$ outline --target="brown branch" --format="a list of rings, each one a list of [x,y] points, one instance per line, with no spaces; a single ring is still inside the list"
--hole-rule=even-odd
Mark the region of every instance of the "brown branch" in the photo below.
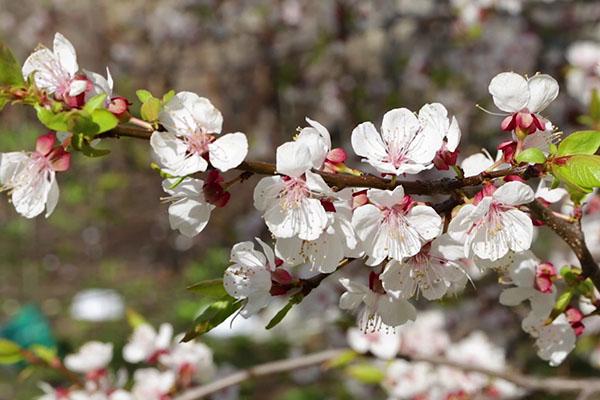
[[[529,391],[537,391],[555,394],[560,393],[580,393],[584,392],[588,395],[600,392],[600,379],[587,378],[575,379],[555,377],[546,378],[527,375],[514,372],[498,371],[465,363],[457,362],[439,356],[407,355],[403,354],[398,357],[415,362],[425,362],[439,366],[447,366],[466,372],[479,373],[494,378],[505,380]],[[338,357],[351,349],[343,348],[328,350],[288,359],[261,364],[244,370],[239,371],[205,385],[189,389],[180,395],[173,400],[193,400],[200,399],[253,378],[258,378],[293,371],[322,364]]]
[[[582,278],[584,279],[589,277],[592,281],[597,289],[600,290],[600,268],[594,259],[585,242],[584,234],[581,229],[580,220],[574,222],[570,222],[556,216],[551,209],[536,200],[527,205],[533,217],[541,221],[558,235],[571,248],[578,259],[582,270]]]
[[[425,195],[442,194],[450,194],[461,188],[478,186],[486,181],[511,175],[516,175],[526,179],[537,176],[537,171],[533,168],[525,166],[520,166],[496,171],[482,173],[473,177],[461,178],[444,178],[439,180],[427,181],[418,180],[412,181],[403,181],[399,180],[395,182],[373,175],[367,174],[360,176],[345,174],[336,174],[319,171],[314,171],[322,176],[327,185],[340,189],[350,187],[374,188],[388,190],[393,189],[401,184],[407,194]],[[121,125],[113,130],[97,136],[97,138],[108,138],[131,137],[148,140],[153,133],[140,127],[129,125]],[[276,169],[275,164],[257,161],[243,161],[236,169],[261,175],[276,175]]]

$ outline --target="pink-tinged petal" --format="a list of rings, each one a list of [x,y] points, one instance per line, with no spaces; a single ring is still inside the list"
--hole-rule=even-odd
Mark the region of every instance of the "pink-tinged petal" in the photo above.
[[[527,81],[521,75],[511,72],[504,72],[495,76],[491,81],[488,88],[489,93],[492,95],[494,103],[500,110],[512,113],[517,112],[526,107],[529,99],[529,87]]]
[[[528,80],[527,84],[528,84],[530,96],[527,105],[528,110],[534,114],[543,110],[558,96],[559,90],[558,82],[552,77],[546,74],[537,74]]]
[[[71,160],[71,153],[67,152],[61,147],[57,147],[50,153],[49,157],[51,161],[51,165],[53,170],[59,172],[67,171],[69,169]]]
[[[49,154],[56,141],[56,135],[53,131],[44,135],[39,136],[36,141],[36,152],[37,152],[44,156]]]
[[[516,125],[516,116],[515,114],[511,114],[503,119],[501,123],[501,129],[504,131],[511,131],[515,129]]]

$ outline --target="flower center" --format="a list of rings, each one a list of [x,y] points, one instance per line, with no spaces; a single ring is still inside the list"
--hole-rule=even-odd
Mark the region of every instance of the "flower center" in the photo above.
[[[187,145],[189,154],[193,154],[202,155],[208,152],[208,145],[214,140],[214,136],[207,133],[202,129],[200,129],[188,136],[185,136],[184,139]]]
[[[284,189],[280,192],[281,203],[281,207],[285,209],[296,208],[300,207],[302,200],[310,196],[310,192],[306,184],[305,180],[301,178],[296,178],[290,177],[284,180]]]

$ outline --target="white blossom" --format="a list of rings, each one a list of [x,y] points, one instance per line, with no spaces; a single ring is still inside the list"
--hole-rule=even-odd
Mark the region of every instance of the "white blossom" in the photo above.
[[[127,362],[134,363],[145,361],[155,361],[158,356],[169,348],[173,333],[173,329],[171,325],[167,323],[163,323],[160,327],[158,332],[150,325],[145,323],[138,326],[134,331],[128,342],[123,349],[123,357]]]
[[[278,238],[276,244],[276,254],[290,265],[296,265],[306,262],[310,265],[312,271],[318,271],[324,273],[332,273],[341,261],[346,257],[356,258],[362,253],[351,222],[352,212],[351,208],[352,190],[345,189],[337,194],[338,198],[329,202],[330,209],[327,213],[328,221],[327,226],[317,239],[309,241],[296,237],[288,238]]]
[[[413,305],[409,302],[401,298],[397,298],[380,290],[374,291],[362,284],[350,280],[346,278],[341,278],[340,282],[347,291],[341,295],[339,306],[343,309],[348,310],[353,310],[364,304],[364,307],[359,314],[359,327],[364,331],[376,331],[385,326],[394,327],[401,325],[408,321],[416,319],[416,311]]]
[[[402,261],[393,260],[389,261],[380,277],[384,288],[387,292],[406,299],[411,298],[418,291],[428,300],[438,299],[445,295],[452,283],[459,282],[466,282],[465,264],[461,261],[464,257],[464,246],[455,242],[447,235],[442,235],[422,247],[419,253]]]
[[[535,345],[538,349],[538,356],[543,359],[549,361],[550,366],[556,367],[561,364],[571,351],[575,348],[576,340],[576,336],[565,315],[562,314],[555,318],[551,324],[546,325],[546,318],[540,318],[531,312],[528,317],[523,320],[523,329],[537,339]]]
[[[359,125],[353,130],[351,139],[354,152],[379,171],[386,174],[399,175],[406,173],[413,174],[429,169],[433,166],[432,162],[437,152],[442,146],[445,132],[437,130],[448,125],[446,117],[438,107],[430,104],[430,107],[424,106],[419,113],[419,117],[406,108],[394,109],[384,114],[380,135],[371,122],[365,122]]]
[[[153,368],[143,368],[135,371],[134,376],[134,384],[131,391],[136,399],[153,400],[163,400],[168,393],[170,392],[176,381],[176,374],[172,371],[168,370],[162,372]]]
[[[350,347],[355,351],[362,354],[370,352],[376,357],[380,359],[388,360],[395,357],[400,347],[400,340],[398,334],[392,329],[385,330],[387,329],[371,332],[365,332],[355,328],[350,328],[347,332],[347,340]]]
[[[537,74],[532,77],[527,79],[520,75],[513,72],[504,72],[495,76],[491,81],[488,88],[489,92],[492,96],[494,102],[499,109],[506,112],[513,113],[523,112],[528,113],[537,113],[542,111],[558,96],[559,88],[557,81],[549,75],[543,74]]]
[[[245,134],[238,132],[228,134],[218,137],[221,132],[223,118],[220,112],[208,99],[191,92],[179,92],[164,107],[159,116],[160,124],[166,128],[167,132],[157,131],[152,134],[150,141],[157,161],[165,172],[174,176],[186,176],[196,172],[205,171],[208,166],[207,157],[212,166],[224,172],[237,166],[245,159],[248,149],[248,144]]]
[[[271,232],[278,238],[286,238],[297,237],[304,240],[313,240],[319,237],[327,225],[328,217],[320,199],[322,197],[332,197],[333,193],[321,176],[310,171],[314,162],[312,153],[308,146],[301,142],[294,141],[285,143],[277,148],[276,166],[277,172],[286,176],[274,176],[261,179],[254,190],[254,207],[264,213],[265,222]]]
[[[274,252],[266,243],[257,238],[256,239],[262,247],[263,253],[254,249],[254,244],[250,241],[238,243],[234,245],[231,251],[231,260],[234,264],[228,267],[223,278],[223,284],[226,291],[233,297],[239,300],[244,300],[245,304],[240,313],[243,317],[247,318],[254,314],[269,304],[271,300],[270,290],[272,285],[271,278],[271,274],[276,268]]]
[[[393,191],[374,189],[367,190],[367,196],[370,202],[355,209],[352,219],[352,224],[357,235],[362,242],[365,253],[370,257],[368,264],[373,265],[378,264],[388,257],[399,261],[406,257],[414,256],[419,252],[423,244],[431,240],[440,234],[442,226],[441,218],[431,207],[423,205],[416,205],[409,196],[405,196],[403,186],[397,186]]]
[[[162,200],[170,203],[168,210],[169,216],[170,227],[177,230],[183,235],[187,237],[193,237],[199,234],[207,225],[212,211],[216,207],[212,204],[208,203],[205,199],[203,191],[204,180],[192,178],[186,178],[177,185],[175,179],[167,179],[163,181],[163,190],[170,195]],[[177,186],[173,187],[174,183]]]
[[[74,372],[85,374],[101,370],[105,368],[111,361],[113,353],[113,345],[110,343],[103,343],[95,341],[91,341],[82,346],[77,353],[73,354],[67,355],[64,360],[65,367]]]
[[[46,90],[49,94],[53,94],[60,100],[64,100],[70,97],[75,97],[80,95],[86,91],[88,83],[85,78],[81,79],[77,74],[79,68],[74,47],[62,34],[56,33],[54,39],[54,47],[52,51],[47,48],[43,47],[31,54],[26,60],[21,71],[26,79],[33,75],[36,86],[41,89]]]
[[[163,365],[171,369],[176,373],[181,374],[188,374],[196,378],[201,382],[205,382],[212,378],[215,372],[215,367],[213,361],[213,354],[211,349],[203,343],[193,341],[187,342],[181,342],[182,336],[175,338],[175,340],[170,351],[160,355],[158,360]]]
[[[490,196],[483,197],[478,204],[468,204],[462,207],[457,214],[451,221],[448,228],[448,234],[455,240],[465,244],[465,256],[470,257],[474,254],[481,258],[494,261],[506,255],[510,249],[517,252],[529,249],[533,236],[533,225],[529,216],[517,207],[535,200],[533,190],[527,185],[516,181],[505,183]]]
[[[45,217],[50,216],[58,203],[59,191],[55,176],[56,172],[65,171],[70,167],[70,154],[65,151],[62,146],[54,146],[56,138],[55,133],[39,136],[36,143],[36,150],[30,153],[20,152],[0,153],[0,190],[6,190],[10,192],[12,202],[17,212],[27,218],[32,218],[42,213],[46,209]]]

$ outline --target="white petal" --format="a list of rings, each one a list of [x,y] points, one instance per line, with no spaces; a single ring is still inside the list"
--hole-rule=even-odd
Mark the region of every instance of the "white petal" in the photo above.
[[[460,128],[457,121],[455,117],[452,117],[451,123],[446,136],[447,140],[446,146],[449,152],[453,152],[457,149],[460,142],[461,137],[461,133]]]
[[[360,123],[352,132],[351,139],[353,149],[356,154],[369,160],[376,161],[380,161],[387,157],[387,150],[381,138],[374,125],[370,122]]]
[[[377,304],[377,312],[381,317],[382,321],[387,325],[393,327],[401,325],[410,320],[414,321],[416,318],[416,310],[412,304],[404,299],[396,299],[390,296],[380,295]]]
[[[396,108],[385,113],[383,118],[381,135],[383,139],[388,145],[393,142],[399,144],[408,144],[411,139],[420,131],[421,125],[417,117],[413,112],[405,108]]]
[[[278,238],[276,244],[276,252],[279,257],[284,260],[287,264],[294,265],[299,265],[305,261],[305,257],[302,252],[302,248],[304,241],[296,237],[290,238]]]
[[[331,149],[331,140],[330,135],[326,127],[325,127],[321,124],[318,122],[307,117],[304,119],[320,134],[328,149]]]
[[[440,216],[436,213],[434,209],[428,206],[420,205],[412,207],[406,218],[408,222],[419,234],[424,240],[428,241],[438,236],[441,232],[443,224]]]
[[[528,185],[518,181],[512,181],[507,183],[506,183],[500,187],[493,193],[492,197],[499,202],[503,204],[516,206],[532,202],[535,198],[534,192]]]
[[[532,290],[537,290],[533,288],[521,287],[511,287],[503,290],[500,296],[499,300],[502,305],[511,306],[516,306],[520,304],[524,301],[530,298]]]
[[[504,72],[495,76],[491,81],[488,88],[489,93],[492,95],[494,102],[499,109],[510,113],[519,111],[526,107],[529,99],[529,89],[527,81],[521,75],[511,72]]]
[[[457,214],[452,218],[448,227],[448,233],[450,237],[454,240],[462,243],[466,240],[467,234],[470,230],[475,220],[473,217],[473,213],[477,207],[471,204],[467,204],[460,208]]]
[[[207,225],[212,211],[215,207],[214,205],[207,203],[198,201],[194,199],[185,198],[180,200],[179,200],[169,206],[169,220],[171,228],[178,231],[183,235],[190,238],[195,236],[201,232]]]
[[[65,38],[62,34],[56,32],[54,40],[54,52],[63,69],[68,72],[71,76],[75,75],[79,68],[77,62],[75,49],[74,48],[70,41]]]
[[[533,235],[533,224],[529,216],[520,210],[512,209],[503,213],[503,222],[505,226],[504,229],[507,233],[508,247],[516,252],[528,250],[531,246]]]
[[[253,195],[254,202],[254,206],[257,210],[262,211],[266,210],[273,203],[278,201],[278,195],[283,190],[284,186],[281,176],[272,176],[263,178],[262,178],[255,187]]]
[[[379,206],[386,207],[390,208],[402,202],[405,195],[403,187],[400,185],[395,187],[393,191],[388,190],[374,189],[369,189],[367,192],[367,196],[370,201],[375,204]]]
[[[404,264],[393,259],[392,261],[388,262],[384,271],[380,276],[380,279],[384,288],[387,292],[392,294],[396,297],[400,297],[407,299],[411,297],[415,294],[417,286],[416,281],[411,275],[411,269],[408,264]]]
[[[224,135],[208,145],[209,151],[209,160],[212,165],[223,172],[235,168],[240,165],[247,155],[248,149],[248,143],[245,134],[239,132]]]
[[[43,48],[36,51],[27,58],[22,69],[23,76],[27,79],[31,74],[35,72],[34,78],[36,86],[41,89],[45,89],[49,94],[53,94],[60,85],[67,82],[70,78],[56,59],[53,53],[48,48]]]
[[[59,196],[59,188],[56,179],[53,179],[51,183],[50,189],[48,193],[46,204],[46,212],[45,217],[48,218],[53,212],[58,202]]]
[[[465,177],[469,177],[478,175],[482,172],[486,170],[494,164],[494,161],[486,155],[482,153],[477,153],[464,159],[461,164],[461,168],[463,169]]]
[[[527,105],[528,111],[535,113],[543,110],[558,96],[559,90],[558,82],[551,76],[544,74],[537,74],[528,80],[527,82],[529,89],[530,96]]]
[[[312,168],[312,160],[310,150],[305,144],[297,142],[286,142],[278,147],[276,153],[276,169],[278,173],[297,178],[304,174],[304,173]]]
[[[309,189],[313,192],[322,194],[331,197],[335,197],[336,195],[330,187],[326,183],[321,175],[314,173],[310,171],[306,171],[305,176],[306,184]]]
[[[327,215],[318,199],[304,198],[300,206],[293,208],[282,208],[279,204],[275,204],[265,212],[265,222],[273,234],[277,237],[287,238],[295,236],[305,240],[314,240],[318,238],[323,231],[328,221]]]
[[[268,263],[269,270],[274,271],[276,266],[275,263],[275,254],[272,248],[266,243],[259,238],[257,236],[255,239],[259,244],[262,247],[264,255],[265,255]]]
[[[152,148],[157,162],[162,167],[165,172],[175,176],[186,176],[201,171],[205,171],[208,165],[207,161],[202,157],[196,154],[187,155],[187,146],[184,141],[178,138],[175,134],[168,132],[160,132],[156,131],[151,135],[150,142]]]
[[[447,130],[448,132],[449,124],[448,113],[445,107],[439,103],[433,103],[429,104],[425,104],[419,111],[418,117],[423,127],[424,132],[434,135],[439,135],[441,139],[446,135]]]
[[[73,81],[72,81],[69,87],[69,96],[77,96],[82,93],[87,89],[87,81],[83,80],[75,80]]]
[[[203,130],[207,133],[220,133],[223,120],[222,114],[208,99],[191,92],[179,92],[166,104],[159,115],[159,119],[162,125],[168,130],[179,135],[189,135],[199,130]]]

